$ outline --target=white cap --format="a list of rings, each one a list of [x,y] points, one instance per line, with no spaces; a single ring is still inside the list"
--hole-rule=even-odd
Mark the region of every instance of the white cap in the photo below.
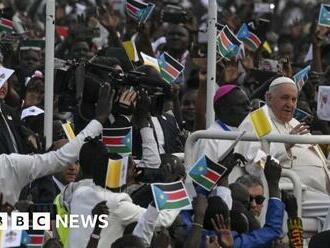
[[[295,86],[296,86],[296,84],[291,78],[282,76],[283,77],[279,77],[273,80],[270,85],[269,88],[279,85],[284,84],[291,84]]]
[[[14,72],[14,70],[3,67],[0,67],[0,89],[4,84],[10,77]]]
[[[21,118],[22,119],[23,119],[30,116],[37,116],[45,112],[41,109],[35,106],[31,106],[31,107],[26,108],[22,111]]]

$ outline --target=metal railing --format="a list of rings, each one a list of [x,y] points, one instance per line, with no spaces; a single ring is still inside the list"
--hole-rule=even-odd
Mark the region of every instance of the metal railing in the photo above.
[[[194,143],[200,139],[214,139],[231,140],[235,140],[242,133],[238,131],[227,131],[201,130],[193,133],[187,138],[185,146],[184,159],[185,167],[188,168],[194,163],[196,159],[194,156]],[[279,143],[304,144],[330,144],[330,135],[289,135],[271,134],[263,137],[263,141]],[[289,169],[282,169],[282,177],[290,179],[293,184],[294,188],[294,193],[297,199],[298,203],[298,215],[301,216],[302,186],[300,179],[296,173]],[[244,141],[260,141],[254,133],[245,133],[240,140]]]

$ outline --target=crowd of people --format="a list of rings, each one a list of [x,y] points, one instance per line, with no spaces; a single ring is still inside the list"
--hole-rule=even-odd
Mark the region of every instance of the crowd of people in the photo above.
[[[318,115],[318,86],[327,86],[330,79],[330,28],[320,24],[320,6],[328,1],[289,0],[259,1],[245,0],[217,1],[217,26],[219,31],[225,26],[237,35],[244,22],[260,41],[255,48],[242,40],[243,52],[236,56],[218,57],[216,67],[216,91],[213,97],[214,120],[209,127],[206,123],[207,81],[207,32],[208,0],[127,1],[123,0],[56,0],[55,43],[53,143],[47,148],[44,132],[45,74],[45,42],[46,0],[1,0],[0,8],[0,212],[37,212],[41,210],[59,215],[109,216],[109,225],[103,229],[97,220],[95,227],[68,228],[60,226],[44,233],[40,247],[96,248],[189,247],[255,248],[266,247],[315,248],[330,247],[330,176],[328,157],[330,149],[327,145],[273,143],[240,141],[234,148],[232,140],[200,139],[194,144],[193,157],[194,162],[203,156],[227,168],[210,191],[194,183],[195,196],[191,196],[192,209],[159,209],[150,184],[157,183],[188,182],[191,165],[184,165],[183,157],[186,139],[196,130],[256,132],[249,113],[257,109],[262,109],[271,127],[271,134],[297,135],[330,134],[329,122]],[[108,187],[107,177],[110,160],[118,160],[128,158],[124,184],[117,187]],[[145,58],[161,58],[164,53],[184,67],[169,84],[161,69]],[[291,183],[280,176],[283,169],[293,171],[301,183],[303,189],[301,202],[297,202]],[[135,18],[132,9],[142,6],[141,1],[153,5],[150,16],[143,22]],[[310,65],[310,71],[299,87],[293,75]],[[108,144],[106,134],[116,136],[113,132],[126,129],[132,131],[117,136],[116,144]],[[71,123],[75,137],[63,127],[63,123]],[[303,119],[295,115],[297,107],[304,115]],[[31,247],[23,239],[20,247]],[[132,50],[126,47],[128,40]]]

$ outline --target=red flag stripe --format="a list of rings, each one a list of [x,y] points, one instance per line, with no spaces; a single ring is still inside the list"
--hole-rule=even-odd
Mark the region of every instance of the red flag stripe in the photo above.
[[[174,67],[169,64],[170,63],[165,62],[166,64],[164,69],[171,75],[174,77],[176,77],[181,73],[177,71]]]
[[[209,169],[208,168],[207,174],[205,176],[211,180],[215,182],[217,182],[220,178],[221,176],[215,172]]]
[[[1,18],[0,21],[1,24],[7,26],[9,28],[13,28],[13,22],[11,20],[3,18]]]
[[[184,189],[182,189],[177,191],[171,192],[164,192],[167,196],[169,199],[170,200],[176,200],[187,197],[187,195]]]
[[[127,3],[127,9],[134,14],[136,14],[139,10],[139,9],[129,3]]]
[[[111,145],[118,145],[123,144],[123,137],[103,137],[102,140],[104,144]]]
[[[253,41],[257,46],[260,46],[261,44],[261,42],[259,38],[254,34],[250,32],[250,34],[248,38],[249,39]]]
[[[220,35],[221,41],[226,48],[227,50],[229,46],[231,42],[230,42],[228,38],[222,30],[220,33]]]
[[[35,236],[30,235],[31,240],[30,244],[43,244],[43,237],[45,236],[41,235]]]

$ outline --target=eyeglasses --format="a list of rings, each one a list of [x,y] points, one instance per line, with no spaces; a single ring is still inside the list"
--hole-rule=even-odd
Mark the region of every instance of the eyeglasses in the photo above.
[[[265,198],[263,195],[258,195],[254,197],[252,196],[250,196],[250,202],[251,202],[255,200],[256,204],[260,205],[261,204],[264,202]]]

